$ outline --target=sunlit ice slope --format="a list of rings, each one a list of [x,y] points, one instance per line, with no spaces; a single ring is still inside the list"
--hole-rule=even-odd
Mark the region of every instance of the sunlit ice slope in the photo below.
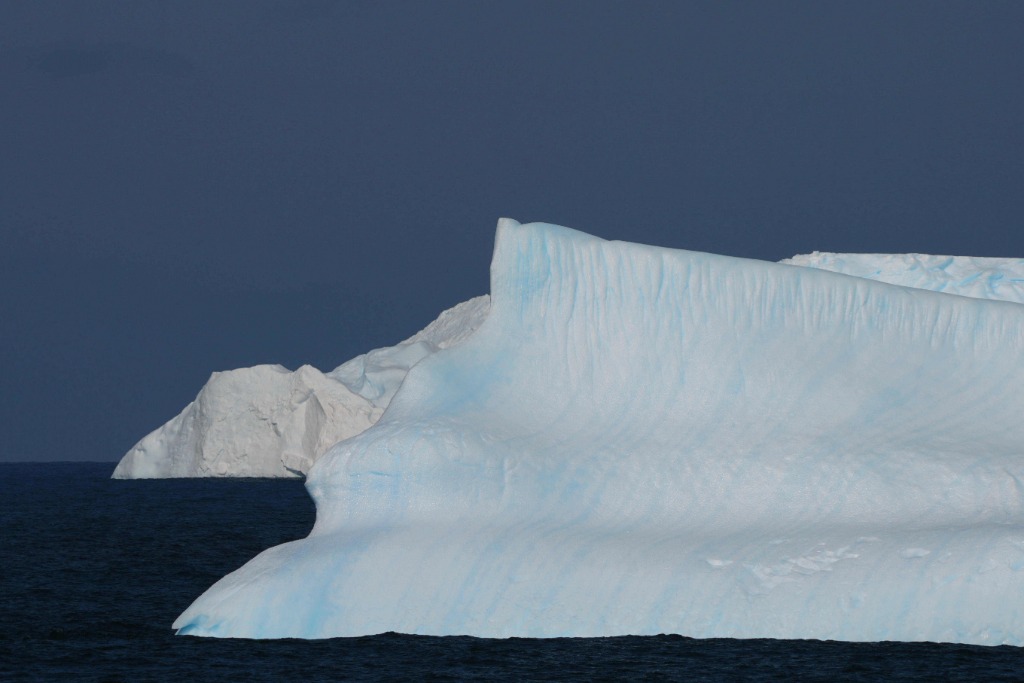
[[[1024,306],[911,289],[814,269],[605,241],[562,227],[501,221],[492,266],[492,307],[482,326],[461,345],[433,354],[413,367],[379,423],[336,446],[313,465],[306,483],[317,504],[317,523],[308,538],[268,550],[209,589],[173,623],[181,634],[267,638],[351,636],[389,631],[487,636],[589,636],[670,633],[699,637],[752,637],[1024,643],[1024,425],[1020,352],[1024,338]]]

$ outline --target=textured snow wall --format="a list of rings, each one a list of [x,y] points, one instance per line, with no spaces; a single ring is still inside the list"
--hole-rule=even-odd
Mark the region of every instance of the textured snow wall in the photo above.
[[[304,366],[293,373],[280,365],[263,365],[230,371],[214,373],[195,399],[178,416],[145,437],[122,458],[111,476],[122,479],[227,476],[250,477],[276,477],[299,476],[309,469],[314,459],[339,440],[366,430],[380,415],[382,410],[311,366]]]
[[[493,261],[491,313],[472,337],[415,365],[378,424],[331,449],[310,471],[306,484],[317,505],[317,522],[308,538],[269,549],[204,592],[173,624],[183,634],[265,638],[350,636],[388,631],[504,637],[678,633],[690,636],[1024,643],[1024,399],[1020,353],[1024,339],[1024,307],[899,287],[814,269],[605,241],[557,226],[500,222]]]
[[[956,256],[941,256],[922,254],[845,254],[814,252],[810,254],[794,256],[781,262],[790,264],[817,268],[904,286],[943,292],[976,298],[1011,301],[1024,304],[1024,259]]]
[[[239,477],[300,477],[331,445],[364,431],[378,419],[411,366],[433,352],[461,342],[479,326],[487,313],[489,298],[482,295],[447,310],[423,330],[396,346],[378,349],[354,358],[326,375],[308,365],[290,373],[285,367],[266,365],[214,373],[195,399],[177,416],[141,440],[122,459],[111,476],[123,479],[226,476]]]

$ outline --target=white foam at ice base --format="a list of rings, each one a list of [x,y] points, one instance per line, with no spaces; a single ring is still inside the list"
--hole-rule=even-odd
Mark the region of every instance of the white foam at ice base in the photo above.
[[[364,432],[335,446],[312,466],[306,484],[317,505],[317,521],[308,538],[269,549],[204,592],[173,624],[182,634],[263,638],[352,636],[390,631],[499,637],[677,633],[697,637],[768,637],[1024,644],[1024,427],[1023,306],[901,287],[814,269],[601,240],[566,228],[500,222],[492,267],[491,312],[477,331],[457,346],[428,356],[411,369],[380,421]]]
[[[366,430],[381,414],[410,367],[428,354],[460,342],[476,328],[487,314],[488,298],[483,295],[447,310],[423,330],[396,346],[374,350],[349,361],[326,375],[308,365],[291,372],[279,365],[267,365],[214,373],[195,399],[180,414],[144,438],[126,454],[113,472],[113,478],[217,477],[291,477],[303,475],[328,446]]]

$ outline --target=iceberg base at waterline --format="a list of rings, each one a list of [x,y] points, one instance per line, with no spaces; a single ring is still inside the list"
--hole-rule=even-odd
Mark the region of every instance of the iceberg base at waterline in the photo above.
[[[754,637],[1024,644],[1024,426],[1020,350],[1024,341],[1024,307],[896,286],[817,269],[606,241],[563,227],[500,221],[493,260],[490,312],[473,336],[414,365],[377,424],[332,448],[310,468],[306,485],[317,505],[317,521],[308,538],[269,549],[207,590],[173,624],[180,634],[258,638],[355,636],[389,631],[486,636],[592,636],[669,633],[698,637]]]

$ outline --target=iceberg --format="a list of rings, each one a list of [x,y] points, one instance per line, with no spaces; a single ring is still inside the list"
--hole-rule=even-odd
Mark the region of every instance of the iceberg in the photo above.
[[[279,365],[265,365],[214,373],[195,399],[180,414],[139,441],[119,462],[111,477],[122,479],[199,477],[302,477],[316,459],[335,443],[364,431],[379,418],[411,366],[429,354],[456,344],[470,335],[486,316],[490,299],[482,295],[447,310],[421,331],[395,346],[377,349],[356,357],[326,374],[306,364],[293,372]]]
[[[1024,645],[1024,391],[1020,351],[1024,342],[1024,306],[899,286],[821,269],[607,241],[559,226],[499,221],[492,264],[490,309],[479,328],[461,343],[428,355],[413,366],[374,426],[332,447],[308,472],[306,484],[318,511],[309,537],[267,550],[208,589],[172,624],[179,634],[252,638],[323,638],[395,631],[415,634],[536,637],[674,633],[695,637],[929,641]]]
[[[301,477],[331,445],[360,433],[376,422],[413,365],[438,350],[458,344],[474,332],[488,312],[489,299],[486,294],[449,308],[422,331],[393,347],[379,348],[355,358],[325,374],[308,365],[292,373],[281,366],[266,365],[214,373],[195,399],[180,414],[136,444],[117,465],[112,478],[235,477]],[[783,263],[817,268],[900,285],[974,297],[1024,303],[1024,260],[913,254],[840,254],[816,252],[787,259]]]

